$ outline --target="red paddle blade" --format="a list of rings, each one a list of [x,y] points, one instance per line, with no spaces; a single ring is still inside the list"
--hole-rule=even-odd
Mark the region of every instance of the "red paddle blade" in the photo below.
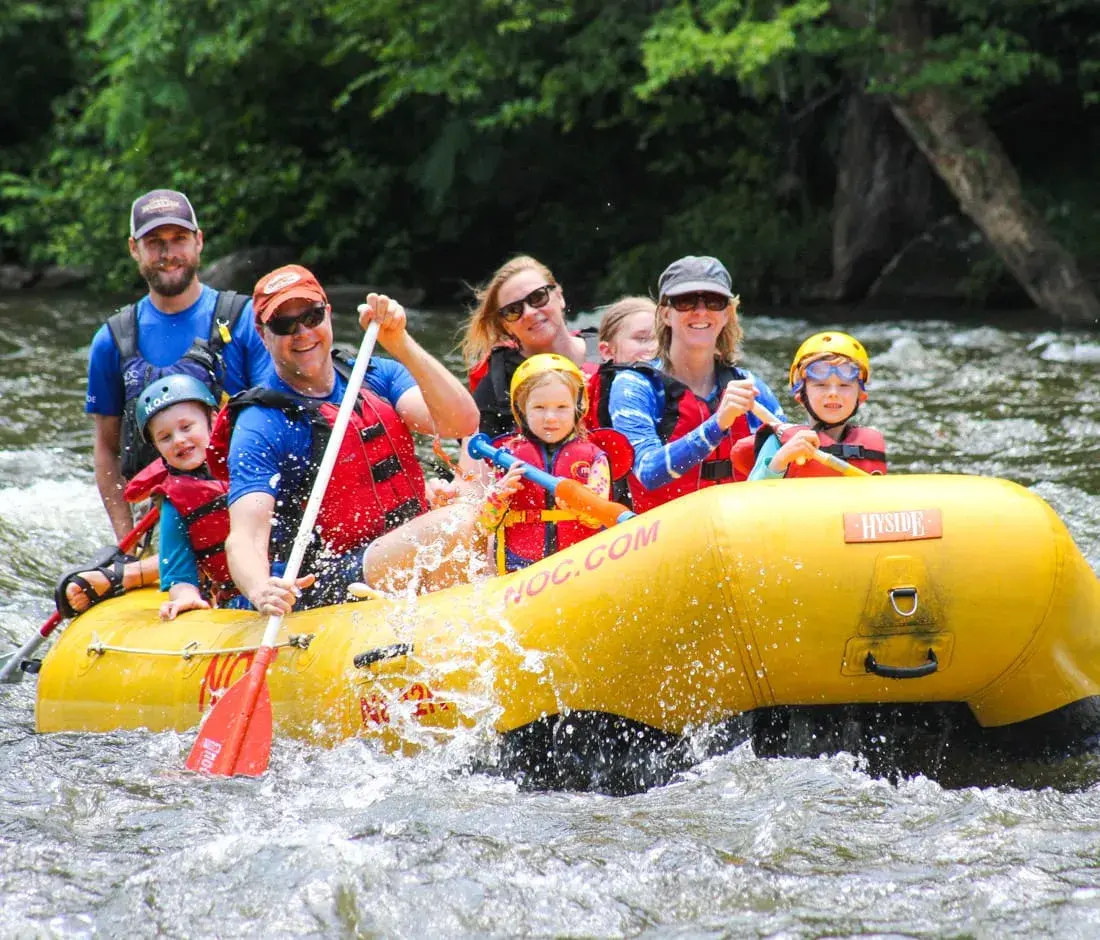
[[[268,767],[272,736],[272,707],[266,680],[267,663],[258,654],[250,670],[219,699],[204,721],[186,763],[188,769],[201,773],[219,776],[261,776]]]

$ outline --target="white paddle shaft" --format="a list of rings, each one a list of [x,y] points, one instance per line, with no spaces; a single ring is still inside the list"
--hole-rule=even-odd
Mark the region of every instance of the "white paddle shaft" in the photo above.
[[[284,577],[293,583],[297,578],[337,457],[353,409],[377,338],[379,327],[378,322],[371,322],[365,332],[330,436],[293,544],[291,554],[286,566]],[[270,617],[261,642],[262,646],[269,647],[274,646],[284,615],[277,614]]]
[[[842,459],[816,448],[812,458],[845,476],[869,476],[866,472],[848,463]],[[761,403],[756,401],[752,408],[752,413],[767,426],[777,429],[783,425],[775,415]]]

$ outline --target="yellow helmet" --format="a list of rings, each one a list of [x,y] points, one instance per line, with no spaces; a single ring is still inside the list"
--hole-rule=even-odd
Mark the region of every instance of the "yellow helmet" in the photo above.
[[[865,348],[858,340],[846,333],[838,331],[828,331],[812,335],[800,345],[792,361],[789,372],[789,385],[793,391],[802,385],[798,375],[799,366],[807,359],[831,355],[840,355],[852,360],[860,367],[861,382],[866,383],[869,379],[871,370],[868,355]]]
[[[513,403],[512,409],[518,423],[522,426],[522,422],[516,411],[514,400],[517,391],[522,384],[540,374],[548,372],[563,372],[574,376],[580,384],[580,392],[578,404],[578,419],[587,412],[588,406],[587,380],[581,369],[570,358],[554,353],[534,355],[524,360],[516,369],[511,380],[509,392]]]

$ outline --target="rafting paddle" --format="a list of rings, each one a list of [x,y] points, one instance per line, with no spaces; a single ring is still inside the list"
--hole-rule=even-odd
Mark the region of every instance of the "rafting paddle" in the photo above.
[[[56,609],[53,614],[43,623],[34,636],[16,651],[0,658],[0,683],[16,684],[22,680],[25,664],[64,619],[60,611]],[[116,548],[124,554],[129,552],[159,519],[159,506],[153,506],[131,531],[121,539]]]
[[[270,696],[266,681],[267,670],[277,653],[274,645],[283,620],[283,614],[270,616],[261,641],[247,673],[217,700],[204,721],[186,763],[187,769],[212,775],[231,776],[237,775],[258,776],[265,772],[269,762],[272,733],[272,716]],[[379,330],[379,323],[372,321],[366,330],[303,515],[301,519],[284,575],[291,584],[296,581],[354,405],[357,399]]]
[[[556,498],[572,509],[598,520],[602,525],[609,527],[633,517],[634,513],[621,504],[602,498],[576,480],[558,477],[526,464],[523,470],[523,476],[554,494]],[[469,454],[476,459],[487,459],[507,470],[513,465],[522,461],[501,448],[492,446],[488,435],[480,432],[469,440],[467,447]]]
[[[816,448],[812,458],[844,476],[857,477],[871,476],[867,472],[852,465],[840,458]],[[777,431],[781,428],[787,426],[781,421],[761,403],[757,401],[753,404],[752,413],[766,425]]]

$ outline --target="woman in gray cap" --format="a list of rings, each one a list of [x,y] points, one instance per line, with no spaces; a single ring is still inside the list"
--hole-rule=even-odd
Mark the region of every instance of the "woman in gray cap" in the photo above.
[[[629,481],[634,510],[640,513],[699,488],[736,480],[730,454],[733,442],[755,431],[760,422],[748,412],[757,399],[774,413],[781,414],[781,406],[770,388],[760,379],[736,365],[742,333],[737,316],[739,298],[732,293],[730,273],[722,263],[713,257],[686,256],[669,265],[659,279],[656,317],[657,357],[651,364],[636,364],[619,372],[612,385],[608,404],[613,427],[625,435],[634,447],[635,461]]]

